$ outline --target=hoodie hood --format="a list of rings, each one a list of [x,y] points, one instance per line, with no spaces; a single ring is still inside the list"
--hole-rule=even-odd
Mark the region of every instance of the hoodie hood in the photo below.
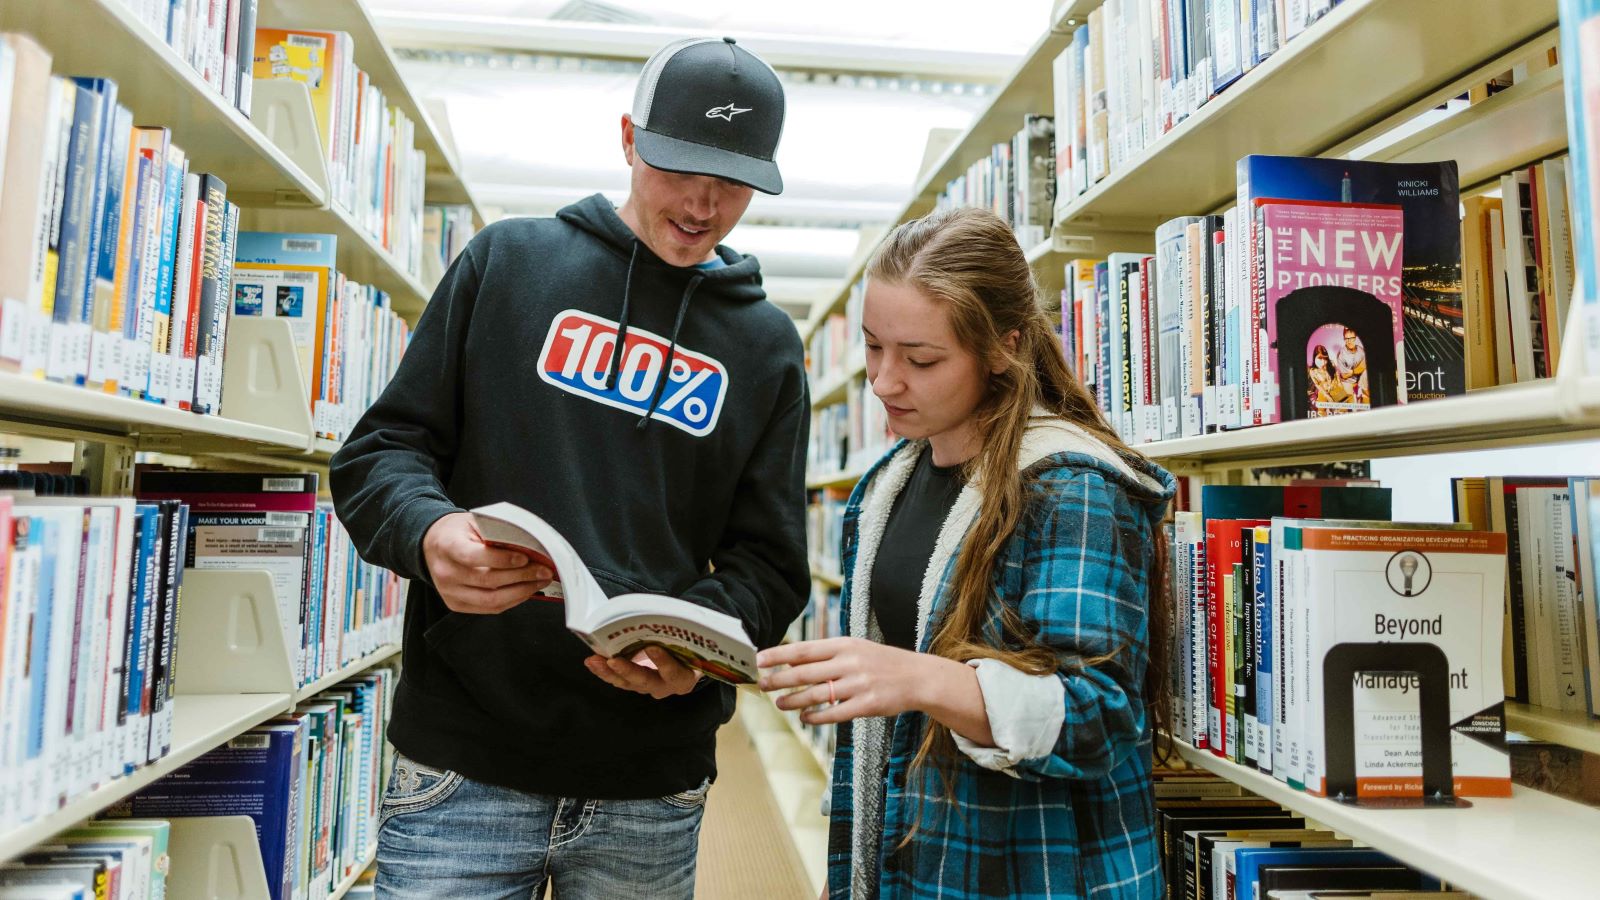
[[[618,334],[607,369],[606,389],[614,388],[620,374],[622,355],[630,325],[632,291],[636,272],[640,266],[680,271],[685,278],[671,333],[665,366],[671,372],[680,333],[694,297],[704,287],[704,293],[735,303],[765,300],[758,260],[719,245],[714,250],[725,265],[712,269],[673,266],[660,259],[620,218],[612,204],[601,194],[597,193],[559,211],[557,217],[596,237],[606,247],[626,256],[628,263],[620,309]],[[644,414],[639,418],[637,428],[649,427],[668,381],[661,378]]]

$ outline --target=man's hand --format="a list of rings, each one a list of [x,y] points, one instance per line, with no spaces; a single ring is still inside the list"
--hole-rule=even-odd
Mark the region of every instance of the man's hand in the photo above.
[[[652,646],[644,649],[630,661],[617,658],[607,658],[596,655],[585,659],[585,666],[597,677],[618,688],[648,695],[657,700],[689,693],[701,678],[700,673],[682,663],[668,651]]]
[[[530,598],[549,584],[554,575],[547,566],[534,563],[523,553],[487,546],[473,525],[470,513],[453,513],[440,518],[428,529],[423,541],[423,552],[433,582],[447,607],[452,611],[471,614],[490,614],[502,612]]]

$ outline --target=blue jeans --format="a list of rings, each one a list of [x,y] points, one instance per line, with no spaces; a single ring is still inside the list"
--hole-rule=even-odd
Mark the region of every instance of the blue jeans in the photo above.
[[[466,779],[457,773],[432,769],[399,755],[382,804],[377,862],[376,895],[381,900],[541,898],[548,879],[558,900],[609,900],[636,897],[692,900],[697,846],[708,785],[664,798],[636,800],[599,800],[530,794]]]

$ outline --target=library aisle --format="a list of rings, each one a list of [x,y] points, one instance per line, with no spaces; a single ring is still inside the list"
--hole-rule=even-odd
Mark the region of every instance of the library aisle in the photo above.
[[[745,900],[752,897],[767,900],[813,900],[816,896],[799,861],[788,829],[767,787],[761,760],[741,718],[737,716],[718,733],[718,780],[709,794],[702,828],[696,892],[696,900]]]

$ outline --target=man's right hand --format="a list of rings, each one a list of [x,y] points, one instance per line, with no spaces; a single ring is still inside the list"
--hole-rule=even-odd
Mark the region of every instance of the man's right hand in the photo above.
[[[428,529],[423,540],[423,551],[431,578],[446,606],[452,611],[470,614],[492,614],[502,612],[532,597],[551,582],[553,574],[547,566],[533,563],[524,553],[487,546],[474,527],[469,513],[452,513],[439,519]]]

